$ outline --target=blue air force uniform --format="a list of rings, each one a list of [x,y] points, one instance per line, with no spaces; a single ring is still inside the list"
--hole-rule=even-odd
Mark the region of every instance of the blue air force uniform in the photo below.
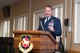
[[[46,17],[42,18],[41,22],[40,22],[38,30],[41,30],[50,32],[50,33],[56,40],[56,36],[61,36],[62,31],[61,30],[61,26],[60,19],[59,19],[55,17],[51,16],[49,19],[49,21],[48,19],[45,24],[45,21]],[[49,30],[48,26],[52,26],[53,27],[55,31],[54,32]]]

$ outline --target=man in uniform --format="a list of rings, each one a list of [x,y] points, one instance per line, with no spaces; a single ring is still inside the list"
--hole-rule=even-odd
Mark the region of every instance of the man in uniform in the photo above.
[[[60,19],[55,17],[54,18],[52,11],[53,13],[52,9],[53,10],[51,5],[46,5],[44,8],[44,13],[45,17],[41,19],[41,20],[38,30],[41,30],[50,32],[50,33],[56,40],[56,36],[61,36],[62,31],[61,30],[61,26]]]

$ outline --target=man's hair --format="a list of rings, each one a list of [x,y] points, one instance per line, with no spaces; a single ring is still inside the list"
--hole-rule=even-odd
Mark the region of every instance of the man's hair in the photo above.
[[[47,7],[51,8],[52,11],[53,9],[51,5],[46,5],[45,4],[44,9]]]

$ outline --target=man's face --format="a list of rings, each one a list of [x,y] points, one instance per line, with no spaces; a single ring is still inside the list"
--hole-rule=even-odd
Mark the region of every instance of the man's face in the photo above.
[[[52,9],[49,7],[45,7],[44,12],[45,16],[47,17],[52,16]]]

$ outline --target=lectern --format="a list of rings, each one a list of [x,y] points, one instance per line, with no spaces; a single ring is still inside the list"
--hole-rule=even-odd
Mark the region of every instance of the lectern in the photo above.
[[[18,45],[20,41],[20,36],[23,34],[28,34],[32,35],[31,41],[33,44],[33,51],[32,49],[31,53],[52,53],[56,48],[57,43],[53,36],[48,32],[46,31],[15,31],[13,32],[14,34],[14,53],[16,53],[20,52],[18,48]]]

